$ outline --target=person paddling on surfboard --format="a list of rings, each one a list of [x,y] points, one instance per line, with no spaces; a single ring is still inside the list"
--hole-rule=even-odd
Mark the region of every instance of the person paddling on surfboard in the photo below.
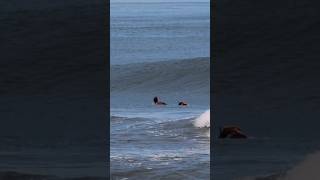
[[[178,105],[181,106],[188,106],[188,104],[184,101],[180,101]]]
[[[158,97],[156,95],[156,98],[155,96],[153,100],[155,105],[168,105],[164,102],[160,101]]]

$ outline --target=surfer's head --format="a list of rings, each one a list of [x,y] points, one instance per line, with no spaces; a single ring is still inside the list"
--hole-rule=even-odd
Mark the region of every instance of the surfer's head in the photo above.
[[[180,101],[178,105],[181,106],[187,106],[188,104],[186,102],[182,101],[181,102]]]
[[[153,100],[156,105],[168,105],[164,102],[160,101],[158,97],[156,95],[156,98],[155,96]]]
[[[156,105],[159,101],[159,98],[156,96],[156,98],[155,96],[153,100],[154,102]]]

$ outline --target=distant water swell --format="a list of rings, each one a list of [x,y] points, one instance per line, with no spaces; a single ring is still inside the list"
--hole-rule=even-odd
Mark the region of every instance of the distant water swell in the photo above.
[[[162,61],[150,63],[138,63],[122,65],[113,65],[111,68],[111,93],[120,92],[124,92],[128,91],[132,92],[143,91],[144,93],[151,92],[179,92],[198,93],[209,94],[210,84],[210,63],[209,58],[196,58],[194,59],[175,60],[167,61]]]

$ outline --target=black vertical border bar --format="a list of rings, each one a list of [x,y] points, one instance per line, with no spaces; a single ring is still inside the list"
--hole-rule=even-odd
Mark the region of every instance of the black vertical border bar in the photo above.
[[[101,24],[103,24],[105,29],[104,40],[104,50],[105,48],[104,58],[106,71],[106,77],[107,75],[106,82],[107,85],[106,90],[106,97],[107,95],[106,102],[106,123],[106,131],[101,133],[106,133],[106,171],[107,179],[111,179],[110,172],[110,0],[105,0],[104,7],[101,7],[107,10],[103,12],[107,12],[106,13],[103,19],[105,21]]]
[[[214,108],[213,89],[214,67],[214,63],[216,60],[216,55],[215,51],[216,45],[215,39],[216,31],[216,0],[210,0],[210,180],[214,180],[214,163],[213,159],[214,155],[214,149],[213,145],[214,135],[213,130],[214,128],[212,127],[213,123],[213,106]]]

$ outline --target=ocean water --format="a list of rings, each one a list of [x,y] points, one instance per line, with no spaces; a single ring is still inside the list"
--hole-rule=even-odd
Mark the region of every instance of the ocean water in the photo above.
[[[209,179],[210,149],[210,113],[209,109],[210,99],[210,87],[209,80],[210,72],[209,49],[209,3],[185,2],[165,2],[111,3],[111,119],[110,150],[111,166],[111,179]],[[163,108],[153,105],[153,96],[159,96],[161,100],[169,104]],[[186,107],[178,107],[178,102],[182,100],[187,101],[190,105]]]

